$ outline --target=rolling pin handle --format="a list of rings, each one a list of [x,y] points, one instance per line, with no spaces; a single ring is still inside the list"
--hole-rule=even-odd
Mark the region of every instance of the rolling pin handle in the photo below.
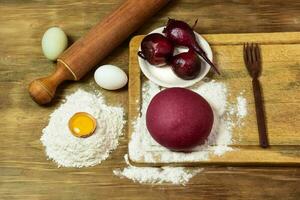
[[[29,93],[31,97],[34,101],[40,105],[46,104],[50,102],[53,98],[54,97],[57,86],[61,84],[63,81],[68,80],[75,80],[74,76],[70,71],[63,63],[58,61],[56,69],[54,73],[49,76],[42,78],[36,79],[31,82],[29,86]]]

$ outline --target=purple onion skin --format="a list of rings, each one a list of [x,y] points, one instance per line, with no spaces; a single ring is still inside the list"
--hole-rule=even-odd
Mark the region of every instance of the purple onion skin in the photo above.
[[[211,131],[213,124],[214,118],[212,109],[206,100],[198,94],[190,90],[183,88],[170,88],[161,91],[152,99],[147,109],[146,116],[146,125],[149,132],[154,139],[161,145],[174,151],[183,151],[188,152],[196,146],[204,143]]]
[[[219,70],[217,68],[208,58],[205,52],[200,46],[197,42],[195,35],[193,31],[193,28],[191,27],[186,23],[182,21],[173,19],[169,19],[166,26],[163,31],[163,32],[167,38],[177,45],[184,46],[191,48],[195,51],[213,68],[216,73],[220,74]],[[196,25],[197,21],[196,21],[193,27]]]
[[[195,78],[199,75],[201,68],[202,63],[201,60],[195,52],[191,49],[188,50],[190,51],[178,54],[171,59],[171,65],[174,72],[177,76],[181,78],[186,80],[190,80]]]
[[[186,23],[185,22],[173,19],[169,19],[166,26],[163,31],[163,32],[166,36],[168,38],[174,43],[181,46],[184,46],[192,48],[196,51],[196,50],[202,53],[205,53],[200,47],[196,41],[196,38],[192,28]]]
[[[169,59],[173,56],[174,46],[170,40],[163,35],[158,33],[153,33],[148,35],[142,40],[141,45],[141,51],[138,52],[138,55],[142,58],[148,61],[150,64],[158,66],[166,65],[167,64]]]

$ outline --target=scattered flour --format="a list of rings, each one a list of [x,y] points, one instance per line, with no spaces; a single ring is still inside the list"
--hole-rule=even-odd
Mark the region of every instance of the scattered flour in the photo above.
[[[229,104],[227,100],[228,92],[227,86],[223,83],[212,80],[208,82],[203,82],[191,88],[194,91],[198,93],[208,101],[212,107],[214,114],[214,124],[211,133],[204,145],[197,146],[191,153],[174,152],[163,147],[153,140],[146,127],[145,115],[148,105],[153,97],[162,89],[152,82],[147,81],[143,84],[142,105],[140,116],[134,123],[134,132],[129,143],[129,154],[132,161],[142,161],[150,163],[154,163],[158,160],[163,163],[174,162],[185,162],[209,160],[210,156],[213,155],[221,156],[228,151],[232,151],[234,149],[230,146],[232,143],[232,130],[235,125],[235,121],[233,120],[233,116],[237,116],[240,120],[247,115],[246,100],[241,96],[238,101],[242,104],[238,104],[238,108],[234,105]]]
[[[241,118],[244,118],[247,114],[247,100],[242,96],[238,96],[237,99],[237,116]]]
[[[158,160],[163,163],[172,162],[179,162],[194,161],[209,160],[211,155],[221,156],[228,151],[234,150],[228,145],[232,144],[232,128],[236,125],[235,116],[241,121],[247,114],[247,108],[246,99],[242,98],[242,93],[237,99],[237,104],[229,104],[227,99],[228,93],[226,84],[214,81],[199,84],[191,88],[193,90],[201,95],[209,102],[213,109],[214,115],[214,124],[211,132],[205,144],[197,147],[190,153],[173,152],[163,147],[154,141],[150,135],[146,127],[145,113],[151,100],[162,88],[147,80],[143,85],[142,92],[142,105],[140,115],[134,123],[134,132],[129,143],[129,150],[130,158],[134,161],[138,161],[142,160],[149,163],[154,163]],[[125,160],[128,166],[123,169],[117,169],[113,170],[114,174],[120,177],[125,177],[139,183],[156,184],[167,183],[184,185],[194,176],[203,170],[202,168],[167,167],[163,167],[159,168],[155,167],[136,167],[131,165],[128,161],[128,154],[125,155]]]
[[[136,167],[131,165],[128,161],[128,156],[127,153],[125,156],[125,160],[128,166],[122,170],[121,169],[117,169],[113,170],[113,173],[117,176],[121,177],[121,178],[125,177],[134,181],[135,182],[146,184],[156,184],[169,183],[179,185],[184,185],[194,176],[198,173],[202,171],[204,169],[199,168],[193,169],[189,169],[182,167],[164,167],[160,168],[156,167]]]
[[[48,157],[56,162],[58,166],[71,167],[84,167],[93,166],[100,163],[107,158],[112,150],[116,149],[119,137],[122,133],[123,126],[125,122],[123,118],[124,112],[122,107],[113,107],[107,106],[101,94],[96,95],[82,90],[79,90],[67,97],[65,103],[63,104],[50,115],[49,124],[42,130],[43,134],[41,138],[41,142],[45,146],[45,150]],[[80,138],[73,136],[68,127],[68,120],[77,112],[87,112],[96,118],[97,122],[97,127],[93,135],[87,138]]]

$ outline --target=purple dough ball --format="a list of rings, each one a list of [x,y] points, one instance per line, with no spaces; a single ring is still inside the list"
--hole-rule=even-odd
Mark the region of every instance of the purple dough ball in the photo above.
[[[214,119],[212,109],[206,100],[198,94],[190,90],[182,88],[170,88],[162,91],[155,96],[151,101],[147,110],[146,117],[146,122],[147,128],[153,138],[161,145],[169,149],[177,151],[189,151],[194,147],[205,142],[211,131]]]

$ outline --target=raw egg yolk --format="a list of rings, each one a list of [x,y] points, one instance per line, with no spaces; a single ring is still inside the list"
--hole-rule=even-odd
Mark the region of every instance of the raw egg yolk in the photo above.
[[[96,120],[89,114],[84,112],[80,112],[73,115],[69,121],[69,128],[73,134],[74,135],[78,137],[87,137],[91,135],[94,131],[96,127]]]

